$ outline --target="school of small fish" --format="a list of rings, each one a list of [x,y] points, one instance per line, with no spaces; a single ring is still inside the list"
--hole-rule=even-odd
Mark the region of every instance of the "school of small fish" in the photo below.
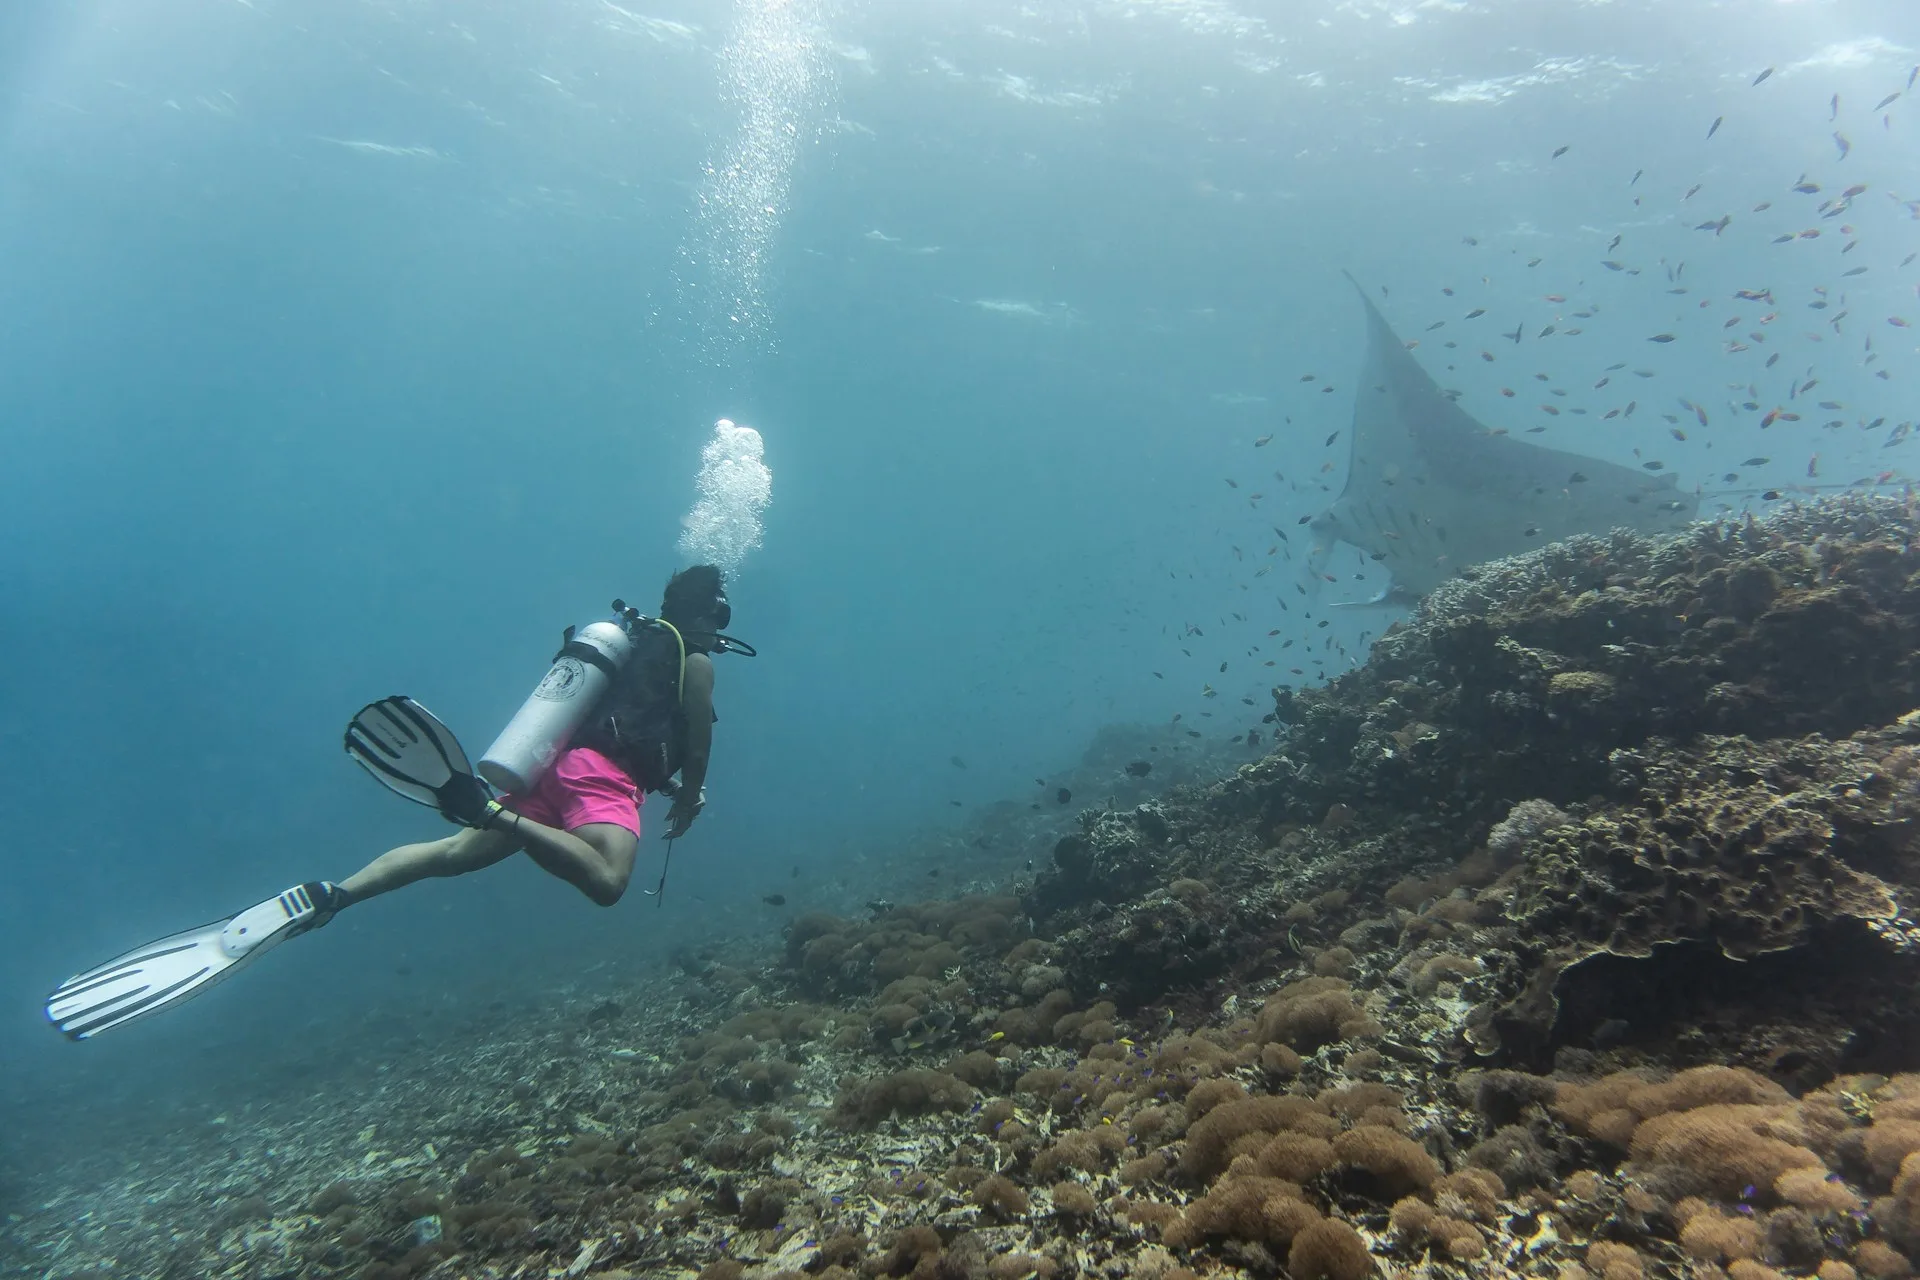
[[[1920,283],[1909,270],[1920,257],[1920,197],[1854,179],[1856,140],[1892,138],[1920,73],[1917,65],[1868,108],[1853,110],[1834,93],[1812,138],[1825,138],[1827,158],[1815,168],[1764,179],[1714,168],[1719,147],[1750,144],[1743,131],[1760,127],[1756,103],[1788,81],[1769,66],[1752,74],[1703,117],[1696,138],[1701,176],[1662,175],[1652,162],[1623,175],[1619,208],[1590,213],[1596,253],[1541,253],[1499,261],[1495,233],[1462,235],[1466,277],[1439,290],[1447,307],[1423,326],[1440,353],[1430,372],[1443,383],[1463,356],[1471,369],[1523,362],[1498,396],[1516,401],[1521,380],[1543,385],[1548,398],[1488,434],[1559,432],[1557,447],[1601,456],[1606,450],[1590,433],[1621,429],[1646,402],[1687,455],[1672,462],[1720,512],[1851,487],[1906,485],[1905,475],[1892,463],[1857,476],[1828,478],[1820,454],[1841,452],[1836,436],[1872,433],[1883,451],[1907,442],[1916,422],[1857,403],[1861,395],[1819,398],[1823,380],[1870,388],[1893,383],[1917,351],[1893,349],[1891,338],[1920,325]],[[1213,683],[1234,674],[1250,682],[1239,703],[1259,709],[1270,686],[1326,680],[1363,660],[1370,630],[1351,647],[1330,635],[1320,592],[1339,575],[1313,572],[1287,532],[1314,519],[1296,509],[1256,515],[1258,543],[1229,543],[1232,567],[1248,606],[1219,616],[1213,639],[1193,620],[1164,628],[1171,652],[1149,676],[1179,684],[1177,665],[1203,663],[1209,675],[1186,686],[1196,703],[1172,717],[1173,732],[1200,738],[1187,716],[1210,718],[1226,690]],[[1269,493],[1309,503],[1329,493],[1341,460],[1330,455],[1314,474],[1222,477],[1255,512]],[[1734,465],[1715,464],[1709,451],[1728,427],[1777,433],[1786,472],[1769,474],[1774,453],[1754,453]],[[1668,222],[1706,254],[1735,256],[1709,264],[1635,247],[1650,218]],[[1254,450],[1301,436],[1307,428],[1276,404],[1266,427],[1246,437]],[[1583,336],[1618,354],[1633,340],[1647,361],[1615,360],[1572,376]],[[1574,139],[1554,146],[1539,165],[1543,181],[1576,170],[1590,153]],[[1295,375],[1311,410],[1336,387],[1317,370]],[[1735,261],[1772,265],[1727,290],[1712,286]],[[1630,453],[1649,474],[1668,472],[1670,459],[1643,455],[1644,443]],[[1257,581],[1284,564],[1298,571],[1292,582]],[[1228,740],[1258,746],[1261,730],[1244,728]],[[1629,335],[1627,311],[1657,319]],[[1678,386],[1662,410],[1653,382]],[[1621,286],[1642,292],[1630,309],[1620,301]],[[1333,455],[1343,432],[1335,429],[1320,446]],[[1564,484],[1582,486],[1589,477],[1574,469]],[[1272,628],[1266,599],[1284,616]],[[1464,307],[1459,300],[1475,291],[1484,300]],[[1515,270],[1535,286],[1516,290]],[[1849,365],[1825,379],[1821,369]]]

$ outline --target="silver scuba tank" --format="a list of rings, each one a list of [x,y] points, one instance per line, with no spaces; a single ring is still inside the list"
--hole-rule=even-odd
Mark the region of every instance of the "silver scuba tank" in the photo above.
[[[569,633],[561,650],[537,687],[481,758],[476,769],[484,779],[502,793],[523,793],[538,782],[591,714],[632,651],[633,644],[623,619],[628,610],[616,601],[621,618],[594,622]]]

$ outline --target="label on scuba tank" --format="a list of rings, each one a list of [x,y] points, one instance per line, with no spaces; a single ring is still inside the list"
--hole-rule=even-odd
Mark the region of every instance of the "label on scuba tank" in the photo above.
[[[551,701],[564,701],[575,697],[586,684],[586,667],[580,660],[570,657],[562,657],[554,663],[532,694],[536,698]]]

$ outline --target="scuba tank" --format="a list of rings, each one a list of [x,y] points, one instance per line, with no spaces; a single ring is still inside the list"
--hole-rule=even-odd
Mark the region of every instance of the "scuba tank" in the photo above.
[[[597,706],[634,648],[629,628],[641,615],[616,599],[614,618],[567,630],[563,646],[537,687],[478,762],[478,773],[502,793],[523,793],[539,781]]]

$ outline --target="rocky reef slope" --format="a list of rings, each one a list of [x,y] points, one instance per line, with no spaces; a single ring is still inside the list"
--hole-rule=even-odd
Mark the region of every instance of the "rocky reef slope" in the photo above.
[[[550,1023],[462,1046],[454,1086],[387,1101],[379,1152],[316,1136],[297,1164],[201,1185],[197,1233],[106,1222],[52,1272],[72,1275],[109,1249],[142,1274],[402,1277],[687,1275],[792,1279],[1253,1276],[1348,1280],[1401,1268],[1618,1280],[1665,1274],[1901,1280],[1920,1246],[1920,1015],[1914,901],[1920,789],[1920,528],[1907,502],[1855,496],[1652,540],[1626,534],[1561,543],[1447,586],[1377,643],[1368,665],[1319,689],[1275,691],[1273,751],[1228,777],[1083,816],[1040,875],[995,893],[794,919],[774,952],[689,963],[690,973],[564,1010]]]

